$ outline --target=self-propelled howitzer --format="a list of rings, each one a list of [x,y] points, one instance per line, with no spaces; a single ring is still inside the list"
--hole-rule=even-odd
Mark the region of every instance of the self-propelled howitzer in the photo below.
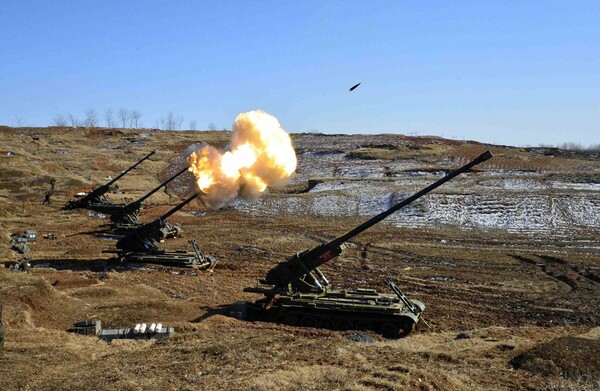
[[[318,267],[341,254],[341,246],[347,241],[460,174],[492,157],[488,150],[472,161],[418,192],[370,219],[343,235],[329,242],[295,255],[288,260],[280,263],[268,271],[265,279],[260,281],[261,286],[244,289],[247,292],[260,293],[265,297],[248,307],[233,310],[238,316],[249,310],[249,317],[255,316],[284,322],[289,324],[338,329],[371,329],[391,338],[409,333],[418,321],[425,307],[419,300],[409,300],[393,282],[387,282],[395,295],[381,294],[372,289],[364,289],[335,291],[330,288],[330,283]]]
[[[193,253],[182,251],[165,251],[160,249],[158,244],[165,236],[164,230],[167,229],[166,220],[186,205],[198,197],[196,193],[161,216],[153,221],[145,224],[134,230],[119,240],[116,245],[119,257],[123,261],[150,263],[179,266],[190,266],[203,269],[209,268],[216,262],[212,256],[204,255],[198,243],[194,240],[189,240],[194,249]]]
[[[129,222],[135,224],[139,224],[140,222],[137,216],[137,214],[141,208],[143,202],[169,183],[184,173],[188,171],[188,168],[186,167],[168,179],[139,199],[124,206],[121,213],[116,214],[118,215],[110,218],[117,222],[122,222],[120,223]]]
[[[169,183],[187,171],[188,169],[184,168],[170,178],[163,182],[139,199],[135,201],[125,204],[102,203],[98,204],[94,203],[89,206],[91,210],[108,215],[110,216],[111,224],[110,232],[119,235],[126,235],[136,229],[141,227],[143,224],[139,219],[138,213],[142,207],[143,202]],[[164,220],[164,226],[159,232],[165,236],[156,239],[159,240],[178,237],[182,231],[179,226],[172,225]]]
[[[68,202],[64,209],[89,208],[93,204],[108,204],[110,203],[104,195],[110,190],[110,186],[114,184],[118,180],[136,167],[155,153],[155,151],[152,151],[132,166],[107,183],[91,191],[81,198],[74,200]]]

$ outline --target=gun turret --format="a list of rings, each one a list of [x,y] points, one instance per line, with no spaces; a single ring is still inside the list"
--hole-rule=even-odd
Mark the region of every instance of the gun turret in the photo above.
[[[159,251],[157,242],[164,236],[161,230],[165,228],[167,219],[186,205],[198,197],[198,194],[195,194],[190,197],[160,217],[149,223],[143,225],[118,241],[116,247],[125,253],[130,252],[155,252]]]
[[[295,255],[291,258],[278,264],[269,271],[266,277],[261,283],[274,286],[271,294],[282,292],[289,294],[295,292],[308,292],[315,291],[324,292],[329,283],[318,267],[341,254],[341,245],[357,235],[381,221],[393,213],[406,206],[460,174],[485,161],[492,157],[490,152],[486,151],[471,162],[456,170],[418,192],[370,219],[348,232],[329,242]],[[252,288],[248,288],[247,291],[269,294],[265,290]]]
[[[121,178],[155,153],[155,151],[152,151],[132,166],[107,183],[93,190],[80,199],[71,201],[68,202],[64,209],[68,209],[87,208],[93,204],[106,204],[110,202],[105,198],[105,194],[109,191],[111,185]]]
[[[112,223],[115,224],[128,224],[139,225],[141,224],[137,214],[141,208],[143,202],[166,185],[188,170],[188,168],[186,167],[156,187],[139,199],[133,202],[126,204],[91,204],[89,208],[97,212],[109,215]]]

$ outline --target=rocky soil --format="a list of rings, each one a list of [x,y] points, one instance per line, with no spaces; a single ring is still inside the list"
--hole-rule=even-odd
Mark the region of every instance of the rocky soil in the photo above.
[[[36,267],[28,273],[0,268],[0,300],[4,305],[3,320],[8,329],[4,351],[0,355],[0,390],[25,389],[233,389],[256,390],[289,389],[348,389],[353,390],[598,389],[598,359],[586,350],[600,342],[600,158],[599,153],[541,148],[515,148],[427,137],[299,134],[293,137],[300,164],[292,183],[255,201],[239,201],[224,210],[210,211],[200,202],[193,202],[169,220],[183,227],[185,237],[163,242],[164,249],[191,249],[186,240],[195,238],[205,251],[220,259],[212,273],[144,265],[123,265],[111,261],[114,238],[100,234],[109,220],[89,211],[64,211],[60,209],[77,192],[104,184],[153,149],[158,153],[118,182],[119,190],[108,195],[114,201],[139,198],[183,164],[180,155],[189,145],[206,142],[223,148],[228,144],[228,132],[178,132],[68,128],[0,128],[0,262],[11,263],[22,257],[11,249],[10,234],[32,228],[40,234],[28,255]],[[277,262],[341,234],[489,149],[495,157],[451,182],[350,241],[342,255],[322,268],[336,287],[366,287],[387,291],[384,281],[393,279],[409,297],[421,300],[427,307],[416,332],[401,340],[387,340],[373,333],[364,333],[368,338],[354,338],[352,333],[237,320],[228,316],[227,306],[239,300],[255,300],[257,296],[241,290],[254,284]],[[128,327],[141,322],[159,322],[176,328],[176,335],[161,341],[116,341],[109,345],[93,337],[66,333],[72,322],[84,319],[100,319],[105,326]],[[190,186],[187,176],[150,198],[140,218],[149,222],[178,203]],[[57,179],[51,205],[41,204],[53,178]],[[56,240],[41,238],[50,232],[58,235]]]

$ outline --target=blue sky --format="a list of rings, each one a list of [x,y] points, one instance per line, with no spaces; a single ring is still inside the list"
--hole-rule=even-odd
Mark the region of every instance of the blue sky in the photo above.
[[[174,1],[101,1],[4,1],[0,7],[0,124],[15,126],[19,120],[29,126],[49,126],[57,113],[71,113],[82,119],[91,107],[102,117],[106,108],[140,110],[143,126],[154,127],[158,118],[170,111],[184,117],[183,128],[193,119],[201,130],[210,124],[229,129],[238,113],[259,108],[277,117],[285,129],[292,132],[425,134],[511,145],[575,143],[600,144],[600,2],[509,1],[437,2],[393,1]],[[354,92],[348,92],[350,85],[362,83]]]

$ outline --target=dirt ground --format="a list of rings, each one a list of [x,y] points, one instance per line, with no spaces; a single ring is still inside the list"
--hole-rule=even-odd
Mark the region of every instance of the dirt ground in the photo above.
[[[229,208],[213,212],[196,200],[168,220],[184,228],[184,237],[162,243],[165,249],[191,249],[187,240],[192,238],[219,261],[214,270],[195,273],[171,267],[128,268],[110,261],[114,241],[97,235],[109,221],[83,210],[65,211],[61,209],[76,192],[103,184],[153,149],[156,154],[118,182],[120,194],[109,193],[110,199],[138,198],[154,187],[190,144],[206,142],[224,148],[230,133],[56,128],[0,128],[0,262],[18,261],[21,256],[10,248],[10,234],[33,227],[41,237],[30,245],[33,263],[50,265],[25,273],[0,267],[0,301],[4,306],[3,322],[7,327],[5,349],[0,352],[0,390],[106,389],[111,390],[165,389],[184,390],[307,390],[340,389],[348,390],[599,389],[598,349],[582,350],[586,346],[598,346],[600,339],[600,254],[597,228],[583,234],[594,245],[582,246],[550,237],[533,241],[517,233],[497,229],[459,230],[437,225],[410,229],[381,223],[350,241],[342,256],[321,268],[336,287],[370,287],[386,292],[385,280],[393,279],[409,297],[421,300],[427,306],[417,330],[406,338],[390,341],[367,331],[373,342],[356,342],[345,332],[288,326],[264,322],[245,322],[228,316],[227,306],[237,301],[259,298],[242,290],[253,285],[279,261],[336,236],[364,221],[365,217],[332,217],[312,215],[260,215]],[[396,160],[410,157],[413,161],[440,162],[451,156],[468,160],[489,147],[495,155],[495,163],[480,168],[488,171],[500,166],[516,170],[543,170],[554,178],[564,175],[598,184],[600,175],[599,157],[590,153],[569,153],[548,149],[522,149],[430,138],[387,135],[365,137],[359,150],[344,145],[364,136],[297,135],[293,139],[299,154],[317,145],[348,152],[348,164],[366,159]],[[91,336],[75,335],[66,331],[75,321],[98,318],[105,327],[131,327],[137,323],[161,322],[176,329],[175,335],[160,341],[114,341],[111,345]],[[148,222],[179,202],[180,193],[160,191],[149,200],[141,219]],[[308,178],[300,177],[277,195],[306,191]],[[53,178],[57,179],[51,205],[41,204]],[[41,238],[46,233],[56,233],[56,240]],[[367,245],[366,258],[360,251]]]

